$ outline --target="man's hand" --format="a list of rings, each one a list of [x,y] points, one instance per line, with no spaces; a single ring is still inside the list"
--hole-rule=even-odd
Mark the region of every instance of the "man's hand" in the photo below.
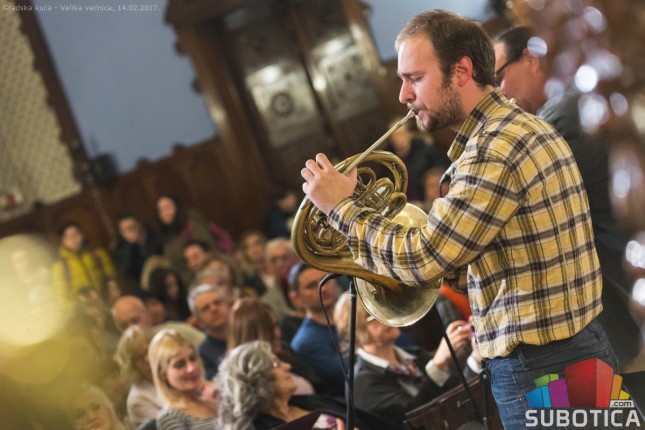
[[[448,325],[446,332],[454,349],[458,356],[463,354],[471,341],[472,331],[469,324],[461,320],[457,320]],[[445,370],[449,369],[451,358],[449,349],[444,338],[442,338],[438,348],[433,358],[433,361],[437,367]]]
[[[303,191],[316,207],[324,213],[328,215],[335,206],[343,199],[352,195],[357,183],[357,169],[353,169],[347,176],[337,171],[324,154],[317,154],[315,161],[310,159],[305,163],[305,167],[301,171],[301,175],[306,181],[302,187]]]

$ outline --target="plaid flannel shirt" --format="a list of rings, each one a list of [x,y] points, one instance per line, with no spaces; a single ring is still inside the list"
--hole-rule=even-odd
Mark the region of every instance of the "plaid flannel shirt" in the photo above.
[[[601,312],[601,272],[594,245],[589,207],[581,176],[568,145],[549,124],[515,107],[497,90],[487,95],[471,113],[460,129],[448,153],[452,161],[450,189],[446,196],[435,201],[424,226],[409,228],[396,225],[352,197],[342,200],[329,215],[329,224],[347,237],[354,260],[369,270],[414,285],[432,287],[432,280],[441,277],[456,291],[467,292],[473,313],[479,352],[484,359],[509,355],[519,343],[539,345],[573,336]]]

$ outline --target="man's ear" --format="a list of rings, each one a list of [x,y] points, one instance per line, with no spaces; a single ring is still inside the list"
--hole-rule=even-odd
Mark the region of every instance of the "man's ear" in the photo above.
[[[540,58],[532,53],[528,48],[524,48],[522,55],[523,57],[527,62],[531,70],[532,71],[536,72],[536,71],[540,70]]]
[[[296,291],[291,290],[290,292],[289,290],[289,297],[293,304],[301,302],[300,301],[300,296],[298,292]]]
[[[454,64],[453,69],[453,79],[454,77],[458,86],[462,86],[472,79],[473,67],[471,59],[467,56],[463,56]]]

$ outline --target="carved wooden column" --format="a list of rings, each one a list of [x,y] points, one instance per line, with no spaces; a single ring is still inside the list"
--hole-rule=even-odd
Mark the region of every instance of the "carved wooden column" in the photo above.
[[[199,86],[220,132],[221,150],[228,157],[232,171],[246,173],[237,179],[242,184],[240,198],[253,200],[256,210],[263,209],[267,201],[257,197],[271,183],[299,189],[301,181],[299,173],[304,161],[321,151],[338,160],[363,150],[385,131],[390,111],[385,107],[382,69],[365,20],[365,7],[357,0],[218,0],[170,0],[166,18],[176,29],[181,47],[190,56],[197,71]]]

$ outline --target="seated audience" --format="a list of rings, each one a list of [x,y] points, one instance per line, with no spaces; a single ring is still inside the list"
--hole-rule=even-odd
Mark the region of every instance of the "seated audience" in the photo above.
[[[264,232],[268,239],[281,238],[291,238],[291,229],[296,212],[298,208],[299,202],[297,194],[293,191],[277,187],[271,193],[272,206],[269,209],[265,217],[264,224]]]
[[[355,406],[378,415],[397,424],[402,428],[406,412],[427,402],[456,385],[460,382],[453,374],[451,367],[451,356],[444,338],[433,356],[424,351],[407,351],[396,346],[395,342],[401,333],[398,328],[385,325],[370,315],[360,300],[357,301],[355,331],[358,349],[355,368],[354,397]],[[446,330],[453,347],[459,356],[465,355],[474,340],[474,334],[469,323],[461,320],[450,323]],[[334,317],[340,336],[345,339],[349,338],[350,296],[346,293],[341,296],[336,306]],[[481,361],[474,351],[468,359],[468,366],[465,371],[466,376],[471,377],[481,372]]]
[[[80,225],[74,222],[70,222],[63,225],[59,230],[60,244],[57,261],[52,265],[52,287],[63,303],[70,307],[74,305],[78,290],[83,287],[92,287],[103,297],[105,293],[108,280],[116,278],[116,270],[109,255],[102,248],[93,248],[88,245]]]
[[[341,363],[337,352],[340,342],[336,332],[336,328],[332,325],[331,332],[334,337],[330,339],[330,333],[325,316],[325,311],[333,325],[334,307],[339,295],[339,290],[335,280],[330,280],[322,290],[322,298],[323,304],[320,303],[318,291],[320,281],[328,274],[301,263],[297,263],[292,269],[289,275],[289,283],[293,294],[302,302],[306,315],[301,325],[291,341],[291,347],[294,352],[302,361],[313,369],[327,384],[329,388],[329,394],[336,396],[344,396],[345,381]]]
[[[157,416],[157,422],[158,428],[166,430],[212,430],[215,424],[216,406],[213,384],[205,382],[202,372],[202,365],[198,352],[192,344],[175,330],[171,329],[164,329],[155,335],[150,344],[148,354],[155,386],[164,407]]]
[[[202,332],[189,324],[177,321],[169,321],[153,326],[151,322],[150,316],[145,305],[142,300],[134,296],[121,296],[113,305],[111,310],[114,323],[117,329],[121,334],[129,327],[133,325],[139,325],[143,327],[149,327],[155,332],[165,328],[172,328],[178,331],[194,345],[198,345],[203,342],[205,337]]]
[[[165,306],[167,320],[184,321],[190,317],[190,311],[187,302],[187,290],[178,273],[171,269],[165,269],[161,268],[154,271],[150,274],[149,291],[151,293],[160,299]]]
[[[424,193],[421,207],[427,212],[431,209],[433,202],[441,196],[440,181],[446,169],[445,167],[432,167],[425,172],[422,178],[423,182],[422,184]]]
[[[205,266],[205,263],[209,257],[210,248],[207,243],[199,240],[191,240],[186,242],[183,248],[183,257],[187,267],[192,274],[196,274],[201,269]]]
[[[242,273],[242,284],[251,287],[255,290],[257,296],[262,296],[266,291],[266,286],[263,281],[262,277],[266,270],[265,248],[266,242],[266,237],[262,232],[255,230],[250,230],[243,233],[239,243],[238,263]]]
[[[146,259],[152,255],[161,254],[162,250],[154,232],[144,226],[134,214],[128,213],[124,213],[117,218],[118,238],[112,253],[117,270],[121,278],[126,284],[126,290],[130,292],[136,292],[140,287],[140,281],[144,263]]]
[[[188,298],[189,306],[193,315],[206,334],[205,340],[198,345],[198,350],[203,362],[206,374],[206,378],[210,380],[216,373],[220,361],[226,352],[227,347],[228,325],[230,311],[232,302],[232,298],[223,288],[206,284],[197,287],[192,290]]]
[[[190,272],[186,266],[183,255],[184,245],[189,242],[197,240],[205,243],[212,249],[227,253],[233,253],[235,245],[229,233],[214,223],[206,221],[200,214],[183,206],[178,200],[167,195],[161,195],[156,202],[156,215],[160,230],[160,237],[163,247],[163,253],[170,261],[173,267],[181,273],[183,278],[186,282],[190,282]]]
[[[268,304],[262,302],[256,298],[246,298],[236,301],[231,310],[228,327],[228,351],[244,343],[255,340],[262,340],[267,342],[271,345],[272,351],[278,357],[292,366],[292,371],[297,387],[295,395],[313,394],[314,389],[313,383],[317,384],[318,392],[325,392],[326,387],[324,383],[309,366],[305,365],[290,349],[290,347],[282,342],[280,330],[275,313]]]
[[[279,319],[289,314],[290,310],[288,294],[289,289],[287,279],[289,270],[299,259],[289,240],[284,238],[277,238],[267,242],[265,252],[266,266],[266,270],[262,275],[263,281],[267,289],[265,293],[261,296],[262,301],[268,303],[275,311]]]
[[[313,429],[345,429],[346,405],[341,401],[317,395],[303,396],[294,396],[296,385],[290,372],[290,365],[280,360],[271,350],[270,343],[263,341],[251,341],[238,346],[229,352],[221,364],[216,380],[216,385],[218,392],[218,418],[217,429],[228,430],[246,430],[252,428],[256,430],[267,430],[302,417],[314,411],[321,413],[315,425]],[[356,409],[356,428],[363,430],[387,430],[395,428],[388,423],[364,411]]]
[[[109,314],[109,310],[105,303],[96,290],[90,287],[83,287],[77,291],[76,311],[84,314],[90,317],[93,321],[96,332],[100,334],[96,340],[100,340],[101,349],[110,354],[114,351],[120,335],[114,326]]]
[[[114,357],[126,382],[131,385],[127,397],[127,412],[129,421],[135,428],[143,422],[150,419],[155,419],[162,407],[153,382],[152,373],[148,357],[148,349],[151,337],[149,332],[145,329],[136,325],[128,328],[123,334],[120,340]]]
[[[95,386],[86,385],[72,398],[69,409],[69,413],[70,421],[73,425],[75,430],[93,430],[97,429],[106,430],[125,430],[125,428],[118,418],[115,412],[114,407],[104,392]]]
[[[235,288],[231,282],[231,278],[227,272],[223,270],[211,267],[205,267],[196,274],[195,279],[195,283],[190,288],[190,292],[196,287],[200,285],[209,285],[216,286],[225,290],[230,297],[234,298],[238,298],[240,293],[239,289]]]

